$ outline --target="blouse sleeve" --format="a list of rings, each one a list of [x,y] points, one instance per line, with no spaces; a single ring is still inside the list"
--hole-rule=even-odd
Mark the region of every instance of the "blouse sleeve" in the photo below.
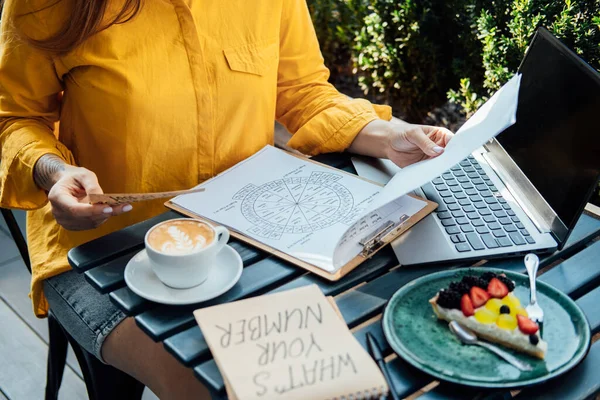
[[[33,168],[40,157],[45,154],[55,154],[73,165],[73,155],[54,135],[54,127],[59,115],[59,94],[63,89],[62,84],[56,72],[52,58],[15,37],[14,31],[18,29],[33,37],[44,34],[37,31],[39,27],[27,14],[25,17],[17,4],[28,3],[17,0],[6,0],[3,8],[0,47],[0,206],[8,208],[34,209],[43,206],[47,201],[47,194],[36,185],[33,179]]]
[[[308,155],[314,155],[320,153],[343,151],[350,146],[355,137],[366,124],[378,118],[391,120],[391,107],[374,105],[363,99],[351,99],[340,93],[328,82],[329,70],[325,67],[316,35],[305,0],[284,0],[281,25],[280,50],[276,119],[286,127],[293,135],[288,145]]]

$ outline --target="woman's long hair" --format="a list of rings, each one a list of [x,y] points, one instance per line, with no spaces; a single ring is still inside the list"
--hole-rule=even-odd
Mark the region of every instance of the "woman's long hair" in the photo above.
[[[142,5],[142,0],[123,0],[123,5],[113,18],[106,20],[106,12],[111,0],[70,0],[73,4],[71,7],[72,11],[70,16],[66,19],[66,23],[54,34],[50,37],[41,40],[27,39],[34,46],[42,50],[57,54],[64,54],[76,48],[91,36],[115,24],[125,23],[135,16],[139,11]],[[58,0],[44,8],[49,8],[64,0]]]

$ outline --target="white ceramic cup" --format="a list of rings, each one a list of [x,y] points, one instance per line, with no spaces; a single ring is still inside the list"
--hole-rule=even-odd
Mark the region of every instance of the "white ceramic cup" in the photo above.
[[[168,254],[157,250],[151,247],[148,242],[148,238],[153,229],[163,224],[178,220],[179,219],[174,219],[157,224],[145,234],[145,245],[151,268],[157,276],[165,285],[178,289],[184,289],[193,287],[202,283],[207,279],[210,272],[214,265],[217,254],[221,251],[228,241],[230,236],[229,231],[223,226],[213,226],[202,221],[195,221],[212,229],[214,234],[213,241],[207,246],[189,253],[183,254]],[[190,218],[181,218],[180,220],[190,221]]]

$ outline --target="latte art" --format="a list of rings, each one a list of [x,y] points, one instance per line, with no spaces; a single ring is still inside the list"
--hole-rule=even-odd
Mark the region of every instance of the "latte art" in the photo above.
[[[166,253],[187,253],[194,250],[204,248],[206,245],[206,239],[201,235],[197,235],[194,239],[190,238],[188,234],[180,229],[179,227],[173,226],[168,228],[167,232],[170,236],[172,240],[163,242],[161,247],[159,250]]]
[[[204,248],[211,244],[214,239],[214,231],[204,223],[192,220],[188,221],[180,220],[168,222],[162,224],[153,229],[148,236],[148,244],[157,251],[167,254],[179,255],[180,254],[188,254]]]

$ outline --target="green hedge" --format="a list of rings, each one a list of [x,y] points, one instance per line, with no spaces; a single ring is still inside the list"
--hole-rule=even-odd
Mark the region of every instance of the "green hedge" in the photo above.
[[[431,108],[444,102],[447,89],[453,86],[459,73],[468,72],[468,76],[477,76],[482,74],[481,68],[477,67],[479,45],[473,35],[468,35],[470,18],[456,17],[471,15],[473,10],[469,1],[461,0],[376,0],[369,3],[367,15],[363,19],[363,24],[355,36],[352,61],[361,87],[366,93],[375,90],[382,94],[388,103],[399,104],[403,109],[403,113],[412,119],[421,120]]]
[[[309,5],[326,62],[335,75],[343,74],[354,75],[364,93],[401,108],[400,113],[413,121],[420,121],[431,109],[444,103],[449,99],[458,104],[465,114],[471,113],[496,90],[514,74],[538,24],[546,26],[594,67],[600,70],[600,0],[576,0],[554,1],[520,0],[308,0]]]
[[[567,0],[557,1],[521,0],[307,0],[313,19],[323,54],[335,80],[346,77],[351,82],[357,81],[364,94],[395,107],[395,113],[412,122],[421,122],[429,111],[449,100],[459,105],[459,109],[467,116],[471,114],[515,73],[537,26],[541,24],[562,40],[593,67],[600,71],[600,0]],[[600,189],[594,199],[600,206]]]
[[[473,84],[471,77],[465,74],[461,79],[459,89],[448,91],[450,100],[460,104],[464,112],[468,114],[473,112],[494,92],[502,86],[516,71],[538,24],[544,25],[556,36],[562,39],[566,44],[595,68],[600,70],[600,1],[571,1],[543,3],[538,1],[524,0],[509,1],[502,9],[486,8],[481,10],[476,20],[476,34],[483,47],[481,62],[485,72],[484,79]]]

